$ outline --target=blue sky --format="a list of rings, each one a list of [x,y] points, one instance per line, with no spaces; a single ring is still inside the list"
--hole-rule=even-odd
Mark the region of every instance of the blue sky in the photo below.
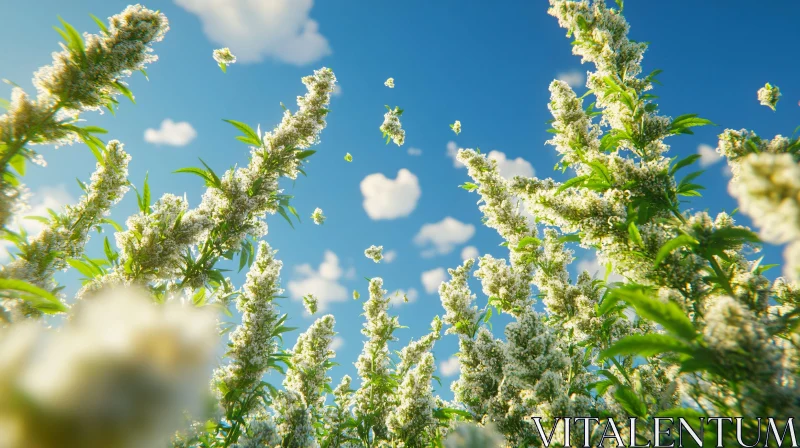
[[[169,16],[171,31],[154,49],[160,60],[148,69],[149,81],[137,73],[129,82],[138,104],[123,100],[116,117],[91,113],[82,117],[109,130],[108,138],[120,139],[133,157],[129,178],[139,187],[148,171],[154,198],[164,193],[187,194],[191,206],[197,205],[203,190],[200,179],[171,172],[181,167],[197,165],[200,156],[219,173],[234,165],[247,163],[248,148],[234,139],[236,131],[221,119],[234,119],[271,130],[281,119],[280,101],[294,110],[296,96],[306,92],[299,79],[322,66],[332,67],[342,89],[333,99],[327,128],[304,177],[284,185],[304,221],[293,230],[278,215],[270,217],[268,240],[284,262],[283,283],[290,293],[323,285],[329,300],[326,312],[334,313],[342,343],[332,377],[336,383],[343,373],[355,374],[353,363],[361,349],[361,303],[349,298],[354,288],[366,296],[366,277],[383,276],[386,290],[416,290],[416,301],[392,308],[409,329],[398,331],[401,345],[425,333],[433,316],[443,313],[437,294],[426,292],[421,273],[459,265],[464,246],[499,257],[507,256],[495,231],[481,226],[476,196],[456,187],[468,179],[447,154],[448,144],[503,152],[510,169],[561,178],[551,170],[558,158],[546,141],[548,85],[555,77],[581,78],[590,67],[582,66],[544,1],[469,2],[453,0],[363,1],[261,0],[276,7],[269,16],[245,10],[246,0],[226,1],[224,10],[211,10],[212,0],[160,1],[145,3]],[[696,135],[668,139],[674,156],[696,153],[700,145],[716,146],[716,136],[725,128],[750,128],[765,137],[791,133],[798,123],[800,91],[794,47],[800,2],[678,1],[658,3],[628,0],[625,10],[634,40],[653,42],[644,59],[645,72],[663,68],[657,90],[663,115],[698,113],[720,125],[696,130]],[[0,30],[0,74],[31,91],[32,72],[50,61],[50,52],[57,50],[58,35],[52,30],[59,14],[81,31],[97,32],[89,13],[105,18],[124,9],[128,2],[99,0],[4,2],[0,6],[5,21]],[[49,166],[30,169],[26,182],[34,193],[33,206],[54,206],[80,196],[75,176],[87,181],[95,162],[86,146],[41,149]],[[690,206],[713,213],[734,208],[721,162],[714,162],[700,179],[709,190]],[[405,146],[384,145],[379,130],[386,104],[406,109],[401,119],[407,136]],[[374,199],[391,219],[372,219],[364,206],[361,182],[383,176],[396,195]],[[147,142],[146,129],[160,130],[165,119],[190,125],[195,136],[180,146]],[[417,245],[414,238],[426,224],[437,224],[449,217],[464,225],[431,232],[442,252],[429,257],[430,248]],[[755,91],[767,81],[781,87],[783,94],[776,113],[758,104]],[[242,60],[223,74],[211,58],[212,49],[228,45]],[[391,263],[373,264],[362,251],[373,243],[397,254]],[[294,326],[306,328],[312,319],[303,316],[300,301],[282,300]],[[441,340],[434,351],[438,362],[446,361],[458,347],[455,336]],[[120,222],[137,209],[132,191],[111,215]],[[329,218],[323,226],[314,226],[307,217],[319,206]],[[767,262],[780,262],[780,249],[767,248]],[[401,169],[412,174],[403,185],[392,184]],[[100,257],[101,238],[93,238],[89,254]],[[460,119],[464,131],[457,137],[447,125]],[[73,272],[61,276],[73,292],[77,286]],[[397,88],[387,89],[383,84],[387,77],[394,77]],[[442,396],[449,397],[449,378],[443,378]],[[2,84],[0,96],[9,98],[10,87]],[[497,334],[507,320],[494,318]],[[420,194],[417,201],[410,200],[416,183]],[[342,160],[347,151],[354,156],[351,164]],[[452,249],[440,236],[453,236]],[[579,261],[591,260],[591,254],[579,253]],[[232,279],[241,285],[243,273]],[[292,345],[298,331],[286,340]],[[481,307],[487,298],[477,295]],[[412,156],[408,148],[422,151]]]

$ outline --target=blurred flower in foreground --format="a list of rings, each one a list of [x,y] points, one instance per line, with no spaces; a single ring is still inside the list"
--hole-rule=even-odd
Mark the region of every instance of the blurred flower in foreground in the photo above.
[[[5,328],[0,335],[0,446],[6,448],[50,447],[67,448],[147,448],[166,445],[171,435],[185,424],[184,412],[199,418],[204,406],[217,340],[215,313],[174,302],[159,306],[144,294],[130,290],[115,290],[75,306],[71,320],[58,330],[46,328],[36,323],[28,322]]]
[[[231,53],[230,49],[226,47],[226,48],[217,49],[213,51],[213,56],[214,60],[218,63],[223,72],[226,72],[227,65],[232,64],[236,62],[236,57]]]
[[[502,436],[494,430],[493,426],[480,426],[469,423],[464,423],[456,427],[447,437],[444,442],[444,448],[488,448],[505,447],[504,441]]]

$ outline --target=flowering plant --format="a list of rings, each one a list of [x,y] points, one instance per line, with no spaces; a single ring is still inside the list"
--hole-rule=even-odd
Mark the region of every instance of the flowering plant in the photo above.
[[[759,415],[785,419],[800,413],[800,288],[800,139],[779,136],[765,141],[749,130],[725,130],[716,150],[727,158],[733,176],[728,189],[759,228],[757,233],[735,222],[732,215],[681,210],[680,197],[699,196],[698,171],[679,177],[700,157],[668,158],[669,139],[713,123],[692,113],[672,118],[660,114],[652,92],[659,70],[643,75],[641,62],[647,45],[629,40],[621,2],[616,9],[597,1],[550,0],[549,12],[574,40],[573,52],[595,66],[581,98],[562,80],[550,83],[551,144],[561,157],[558,168],[573,175],[567,180],[501,176],[496,161],[477,150],[461,149],[456,154],[472,179],[461,187],[477,195],[486,226],[499,232],[509,253],[507,260],[484,255],[452,269],[438,291],[445,314],[432,320],[430,332],[392,355],[388,347],[400,326],[380,277],[369,279],[369,298],[363,302],[365,347],[355,363],[361,381],[356,389],[349,375],[332,388],[334,316],[318,317],[289,350],[282,347],[282,335],[292,330],[274,300],[281,296],[281,260],[265,240],[267,215],[300,216],[279,186],[280,178],[298,179],[324,127],[337,77],[327,67],[301,79],[307,90],[271,133],[228,119],[250,151],[249,163],[219,175],[206,165],[178,170],[202,178],[207,188],[196,208],[190,208],[186,198],[167,193],[153,202],[147,180],[136,192],[139,210],[121,226],[105,217],[130,188],[127,167],[131,158],[120,141],[101,142],[102,128],[79,125],[79,114],[105,107],[113,112],[119,95],[135,98],[121,78],[155,61],[151,48],[169,30],[165,15],[136,5],[99,24],[101,34],[82,36],[64,21],[62,51],[35,75],[36,98],[17,87],[0,123],[0,228],[19,251],[0,271],[3,324],[0,335],[0,446],[12,446],[338,447],[549,446],[555,435],[542,433],[542,422],[560,432],[564,445],[642,442],[626,427],[610,436],[598,419],[738,416],[736,435],[744,429],[761,432]],[[27,161],[43,163],[34,145],[78,142],[88,145],[97,159],[96,170],[77,204],[52,213],[38,236],[17,232],[9,225],[26,198],[22,181]],[[443,332],[459,339],[460,376],[453,384],[454,400],[448,403],[433,394],[434,346]],[[570,279],[571,243],[596,250],[600,261],[625,280],[595,279],[586,271]],[[241,314],[222,362],[212,368],[215,342],[213,312],[228,312],[232,304]],[[786,244],[784,276],[770,281],[757,254],[762,243]],[[85,277],[74,300],[67,300],[52,273],[72,267]],[[404,144],[400,107],[388,108],[381,130],[387,143]],[[103,239],[103,259],[84,253],[92,230],[112,226],[115,240]],[[247,276],[237,288],[219,264],[235,257]],[[781,92],[769,83],[757,93],[760,103],[774,109]],[[512,318],[499,339],[491,330],[490,318],[500,312]],[[480,308],[468,282],[470,274],[479,280],[487,304]],[[61,332],[42,327],[45,314],[66,318]],[[213,52],[222,69],[236,61],[228,49]],[[363,253],[377,264],[383,259],[383,246],[372,246]],[[585,418],[569,431],[555,423],[566,417]],[[311,293],[304,300],[309,315],[318,312],[317,298]],[[271,371],[284,375],[280,388],[263,379]],[[736,436],[720,424],[718,434],[727,442]],[[311,220],[320,225],[327,219],[318,207]],[[545,313],[533,310],[537,301],[543,302]],[[461,122],[450,126],[459,135]]]

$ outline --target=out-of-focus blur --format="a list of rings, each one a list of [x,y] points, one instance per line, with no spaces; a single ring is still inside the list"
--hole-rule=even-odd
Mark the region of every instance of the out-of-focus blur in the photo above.
[[[165,445],[172,434],[185,425],[185,411],[197,418],[203,411],[217,339],[216,318],[213,312],[174,302],[155,304],[146,294],[128,289],[111,291],[76,305],[70,319],[62,328],[52,329],[33,322],[15,325],[0,331],[0,448],[150,448]]]

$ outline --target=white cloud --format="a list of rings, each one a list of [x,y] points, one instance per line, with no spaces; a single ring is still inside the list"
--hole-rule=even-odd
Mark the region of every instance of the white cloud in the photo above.
[[[446,273],[445,269],[441,267],[426,271],[421,274],[421,281],[423,285],[426,292],[430,294],[435,292],[439,289],[440,284],[446,280]]]
[[[341,348],[345,345],[345,339],[339,336],[335,336],[332,340],[330,345],[330,349],[336,351]]]
[[[412,147],[410,147],[407,152],[408,152],[409,155],[414,156],[419,156],[422,154],[422,150],[418,148]]]
[[[289,282],[287,286],[291,298],[295,300],[301,300],[304,295],[313,294],[318,300],[320,311],[324,311],[329,303],[346,301],[347,297],[347,289],[337,281],[342,277],[342,271],[338,258],[334,252],[326,250],[324,254],[324,259],[316,271],[308,264],[299,265],[294,269],[300,278]]]
[[[475,227],[471,224],[465,224],[449,216],[437,223],[424,224],[420,230],[414,238],[414,242],[420,246],[424,246],[431,245],[437,254],[446,254],[452,251],[454,246],[462,244],[469,240],[475,234]],[[426,254],[431,253],[426,250]]]
[[[535,175],[535,171],[532,165],[528,162],[520,157],[513,159],[508,159],[504,153],[493,149],[488,155],[488,158],[496,161],[499,174],[503,177],[510,180],[515,176],[532,177]]]
[[[352,266],[345,272],[344,277],[346,279],[351,280],[355,278],[356,276],[356,272],[355,267],[352,267]]]
[[[598,258],[594,257],[580,260],[577,265],[578,274],[586,270],[593,278],[599,279],[603,279],[606,272],[606,265],[600,265]],[[608,278],[608,283],[618,282],[622,282],[626,279],[620,275],[612,271]]]
[[[458,150],[457,144],[453,141],[449,141],[447,144],[447,148],[446,152],[447,156],[453,159],[453,166],[456,168],[465,168],[465,165],[456,158]]]
[[[395,250],[390,250],[383,254],[383,259],[382,261],[386,263],[390,263],[394,261],[396,259],[397,253]]]
[[[460,372],[460,362],[458,358],[453,356],[448,359],[440,363],[439,369],[443,377],[450,377],[454,376]]]
[[[478,249],[474,246],[467,246],[463,248],[461,252],[461,256],[462,260],[466,260],[471,258],[474,259],[478,257],[479,257],[479,253]]]
[[[309,14],[315,0],[175,0],[176,4],[199,17],[203,25],[204,32],[211,42],[230,48],[241,63],[258,62],[268,57],[292,64],[302,65],[314,62],[331,53],[327,39],[319,33],[317,22],[309,18]]]
[[[77,202],[73,197],[66,192],[66,186],[60,185],[56,187],[41,187],[38,192],[33,195],[28,203],[29,207],[13,217],[8,225],[8,229],[17,233],[21,228],[25,230],[29,239],[35,238],[45,227],[44,223],[31,219],[25,219],[26,216],[41,216],[49,218],[48,208],[60,214],[63,205],[73,204]],[[16,252],[16,248],[10,241],[4,240],[0,240],[0,261],[6,261],[9,257],[9,251]]]
[[[707,167],[717,163],[722,160],[722,156],[711,146],[706,144],[700,144],[697,149],[698,154],[701,156],[699,160],[701,167]]]
[[[417,176],[405,168],[399,170],[396,179],[392,180],[380,173],[370,174],[361,181],[360,188],[364,198],[363,207],[372,220],[391,219],[408,216],[415,208],[421,192]]]
[[[571,71],[559,73],[556,75],[557,79],[567,83],[571,88],[583,87],[585,83],[585,74],[578,70],[571,70]]]
[[[144,139],[147,143],[151,143],[159,145],[163,144],[171,146],[184,146],[190,143],[197,135],[195,129],[187,122],[174,122],[170,119],[163,120],[159,129],[149,128],[145,130]]]
[[[342,95],[342,89],[340,85],[340,84],[337,83],[334,87],[332,94],[334,97],[338,97]]]
[[[389,295],[390,299],[389,303],[395,306],[399,306],[407,303],[411,303],[415,302],[418,297],[418,292],[415,288],[411,288],[407,290],[398,289]],[[407,297],[408,302],[404,302]]]

